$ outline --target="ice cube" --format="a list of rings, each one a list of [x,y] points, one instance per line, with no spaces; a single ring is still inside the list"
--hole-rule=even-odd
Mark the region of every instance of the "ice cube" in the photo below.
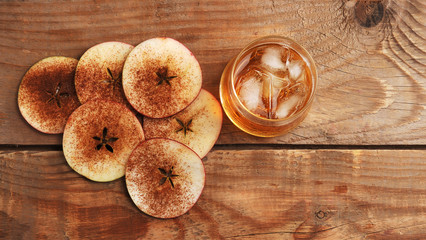
[[[306,71],[302,71],[302,72],[299,77],[296,81],[296,82],[301,83],[307,84],[306,81],[307,83],[306,76]]]
[[[298,95],[293,95],[286,100],[282,102],[280,102],[277,108],[276,113],[276,117],[279,118],[284,118],[291,115],[294,111],[294,108],[299,104],[302,99],[302,97]]]
[[[267,106],[268,114],[268,118],[272,118],[273,114],[273,112],[275,112],[277,105],[278,97],[281,90],[281,85],[282,87],[284,83],[280,82],[277,78],[269,75],[267,75],[262,78],[263,85],[262,100],[264,105]]]
[[[263,87],[262,96],[262,101],[264,105],[265,107],[266,105],[266,116],[267,118],[271,118],[271,110],[276,104],[274,106],[273,99],[273,89],[271,83],[271,79],[267,74],[262,80],[262,89]]]
[[[268,70],[279,70],[284,71],[286,70],[286,66],[282,60],[282,48],[280,47],[269,47],[265,49],[261,58],[261,64]]]
[[[289,71],[290,79],[293,80],[297,80],[301,75],[304,68],[303,63],[303,61],[299,60],[294,60],[287,62],[287,66]]]
[[[287,88],[291,83],[288,78],[288,76],[283,77],[279,77],[272,73],[264,69],[258,69],[256,71],[262,83],[262,101],[266,111],[265,113],[267,118],[274,118],[274,114],[276,110],[279,96],[282,89]]]
[[[290,84],[290,82],[287,76],[281,77],[279,77],[273,74],[270,74],[270,75],[272,82],[274,88],[279,89],[285,88],[289,86]]]
[[[246,108],[253,112],[259,107],[257,106],[263,106],[262,97],[262,82],[256,76],[258,75],[251,75],[247,77],[247,78],[240,82],[239,89],[239,93],[238,93],[240,101],[243,103]]]

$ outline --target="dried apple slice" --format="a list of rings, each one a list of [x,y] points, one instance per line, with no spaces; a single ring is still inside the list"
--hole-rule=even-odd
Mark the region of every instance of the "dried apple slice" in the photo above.
[[[125,94],[129,102],[137,111],[146,116],[153,118],[161,118],[170,116],[182,110],[190,104],[197,96],[201,88],[202,82],[202,75],[200,65],[192,53],[182,43],[170,38],[154,38],[145,41],[134,48],[129,55],[124,65],[123,74],[123,86]]]
[[[34,128],[42,132],[50,134],[58,134],[63,132],[67,120],[70,115],[80,104],[75,91],[74,84],[74,75],[78,60],[67,57],[56,56],[43,59],[32,66],[25,74],[20,84],[18,94],[18,106],[21,113],[25,120]]]
[[[126,167],[126,183],[128,191],[133,201],[139,209],[149,215],[160,218],[173,218],[182,215],[191,209],[201,195],[205,182],[205,175],[204,166],[201,160],[196,153],[184,145],[173,140],[157,138],[144,141],[135,148],[128,161]]]
[[[148,118],[144,118],[143,127],[146,139],[162,137],[163,138],[169,138],[185,144],[197,153],[202,158],[209,152],[214,145],[220,133],[222,125],[222,110],[220,104],[213,95],[206,90],[202,89],[196,100],[192,102],[189,106],[182,111],[170,117],[158,119]]]
[[[63,138],[63,152],[68,163],[75,171],[91,180],[101,182],[111,181],[124,176],[126,162],[132,151],[140,142],[144,140],[144,134],[140,123],[133,113],[123,105],[113,101],[101,100],[89,101],[78,108],[72,113],[65,127]]]
[[[78,63],[75,76],[75,86],[78,97],[81,103],[96,99],[112,100],[124,104],[131,109],[132,109],[125,97],[122,85],[122,72],[124,63],[129,53],[134,47],[128,44],[120,42],[105,42],[94,46],[89,49],[83,54]]]

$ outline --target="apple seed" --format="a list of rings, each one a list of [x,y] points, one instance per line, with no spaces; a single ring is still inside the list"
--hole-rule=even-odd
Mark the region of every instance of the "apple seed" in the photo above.
[[[157,84],[157,86],[162,84],[164,82],[170,86],[171,86],[170,81],[172,79],[178,77],[176,76],[168,76],[168,69],[166,68],[161,68],[156,74],[159,80]]]
[[[118,140],[119,139],[115,137],[109,138],[105,137],[107,136],[107,131],[108,131],[106,127],[104,127],[102,135],[102,138],[95,136],[94,135],[93,139],[102,142],[96,146],[96,150],[100,150],[105,144],[106,149],[112,153],[113,153],[113,149],[111,145],[107,144],[114,142]]]
[[[107,71],[109,78],[110,79],[106,79],[101,82],[103,83],[110,84],[111,86],[111,93],[113,94],[115,88],[118,83],[120,83],[121,78],[122,78],[121,74],[116,78],[115,79],[110,69],[107,66]]]
[[[178,175],[172,174],[173,168],[173,166],[168,172],[165,170],[161,168],[158,168],[158,169],[164,176],[160,181],[160,186],[164,184],[168,179],[170,183],[172,187],[173,189],[174,187],[174,185],[172,179],[174,177],[180,176]]]
[[[190,124],[191,126],[192,120],[191,118],[188,122],[185,123],[181,120],[177,118],[176,117],[176,121],[180,124],[179,125],[182,127],[177,130],[176,129],[176,133],[182,131],[182,129],[185,137],[187,134],[187,132],[193,132],[193,130],[189,128]]]
[[[46,91],[47,94],[50,95],[50,99],[47,101],[48,103],[54,100],[59,108],[61,108],[60,97],[68,97],[69,95],[70,94],[63,92],[65,93],[60,93],[62,83],[60,82],[59,81],[54,92]]]

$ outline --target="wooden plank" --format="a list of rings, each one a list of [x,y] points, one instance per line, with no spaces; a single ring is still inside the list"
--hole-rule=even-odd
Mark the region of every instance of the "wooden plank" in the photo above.
[[[203,159],[207,174],[205,190],[197,203],[187,214],[175,219],[163,220],[150,217],[139,211],[131,201],[122,179],[108,183],[92,182],[78,175],[66,164],[61,151],[28,151],[24,152],[4,151],[0,153],[0,239],[31,239],[38,238],[61,239],[137,239],[173,239],[288,239],[426,239],[426,151],[420,150],[273,150],[214,150]]]
[[[426,10],[424,3],[415,0],[401,1],[388,1],[378,13],[382,20],[375,26],[368,28],[359,24],[369,10],[351,1],[330,0],[326,1],[201,1],[186,0],[177,2],[169,1],[90,1],[80,0],[70,2],[0,1],[0,86],[0,144],[60,144],[61,137],[42,134],[35,131],[20,116],[16,101],[19,82],[26,70],[37,61],[47,56],[62,55],[78,58],[88,48],[97,43],[114,40],[137,44],[151,37],[166,36],[175,38],[189,47],[201,63],[204,79],[203,87],[212,92],[218,97],[218,89],[221,73],[226,63],[248,42],[262,36],[274,34],[290,37],[299,42],[311,52],[318,66],[319,78],[318,93],[310,114],[301,126],[283,137],[264,139],[252,137],[240,131],[226,119],[218,144],[237,143],[357,144],[426,144],[425,94]]]

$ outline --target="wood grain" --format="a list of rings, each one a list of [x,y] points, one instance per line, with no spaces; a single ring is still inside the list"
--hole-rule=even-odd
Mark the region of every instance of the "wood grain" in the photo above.
[[[274,34],[290,37],[299,42],[311,52],[317,64],[319,75],[319,84],[316,100],[308,117],[297,129],[282,137],[263,139],[250,136],[241,132],[226,119],[218,144],[239,143],[335,144],[426,144],[425,91],[426,3],[415,0],[384,0],[383,20],[373,27],[367,28],[360,25],[356,13],[356,0],[300,1],[262,1],[258,0],[240,1],[202,1],[184,0],[179,2],[170,0],[152,1],[117,1],[105,0],[97,1],[77,0],[73,1],[0,1],[0,73],[0,144],[59,144],[62,136],[52,136],[38,133],[25,123],[18,110],[16,100],[19,83],[26,70],[37,61],[47,56],[60,55],[78,58],[90,47],[101,42],[113,40],[136,44],[155,36],[167,36],[175,38],[188,46],[201,63],[204,79],[203,86],[217,97],[220,77],[225,64],[247,43],[262,36]]]
[[[108,183],[94,183],[80,176],[68,166],[61,151],[4,151],[0,153],[0,238],[5,239],[137,239],[229,239],[426,239],[426,155],[424,150],[285,150],[278,149],[249,150],[237,150],[215,149],[204,158],[207,178],[204,192],[195,206],[186,214],[176,219],[162,220],[149,217],[138,210],[128,196],[123,179]]]

